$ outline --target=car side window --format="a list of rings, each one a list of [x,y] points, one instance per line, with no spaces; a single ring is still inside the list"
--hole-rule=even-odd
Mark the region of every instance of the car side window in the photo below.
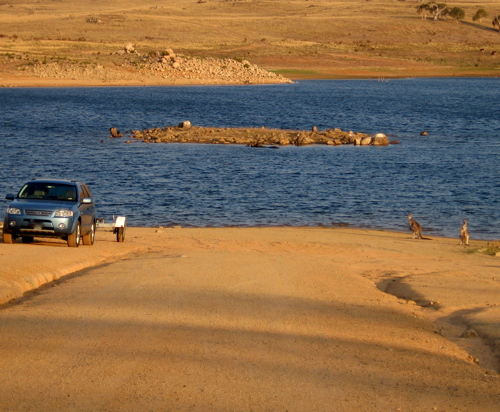
[[[90,191],[87,185],[83,184],[83,188],[85,195],[85,197],[91,198],[92,196]]]

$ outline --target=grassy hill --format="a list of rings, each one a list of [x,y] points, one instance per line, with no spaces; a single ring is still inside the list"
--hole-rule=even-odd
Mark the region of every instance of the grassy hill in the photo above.
[[[129,41],[141,55],[169,48],[188,56],[244,59],[291,78],[350,78],[428,76],[496,76],[500,74],[500,33],[490,25],[493,15],[500,15],[500,3],[494,2],[459,1],[448,5],[461,7],[467,12],[463,21],[422,19],[416,12],[417,2],[390,0],[201,0],[133,0],[0,0],[0,70],[3,75],[24,70],[35,62],[68,61],[82,65],[100,65],[118,70],[131,70],[123,67],[123,60],[131,57],[117,54]],[[478,8],[485,8],[491,14],[481,22],[471,20]]]

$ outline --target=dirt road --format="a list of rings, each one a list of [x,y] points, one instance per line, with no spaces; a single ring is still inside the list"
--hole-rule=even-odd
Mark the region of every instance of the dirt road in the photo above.
[[[253,411],[492,411],[500,409],[500,379],[496,373],[474,363],[470,355],[446,337],[429,320],[428,309],[378,290],[395,278],[400,287],[413,276],[425,277],[427,289],[440,293],[439,285],[460,280],[451,272],[474,273],[474,286],[487,285],[491,272],[498,269],[498,259],[467,253],[452,239],[437,239],[431,242],[410,240],[406,234],[344,229],[240,228],[234,229],[130,229],[124,246],[141,251],[139,255],[82,271],[64,281],[59,281],[0,310],[0,411]],[[28,256],[37,248],[53,248],[63,257],[75,250],[47,245],[0,245],[2,257],[9,253]],[[456,288],[451,286],[438,305],[444,316],[453,312]],[[105,244],[108,235],[98,233],[96,246]],[[91,253],[92,248],[80,247],[76,253]],[[498,282],[487,286],[492,291]]]

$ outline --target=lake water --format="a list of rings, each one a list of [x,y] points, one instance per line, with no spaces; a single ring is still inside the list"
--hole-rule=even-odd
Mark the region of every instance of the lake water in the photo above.
[[[347,225],[409,232],[406,214],[411,211],[424,230],[424,234],[457,237],[463,218],[468,218],[471,239],[500,239],[500,101],[498,95],[500,79],[409,79],[388,81],[302,81],[291,85],[174,87],[0,89],[0,145],[2,156],[0,189],[4,209],[7,204],[4,194],[16,192],[26,180],[37,177],[70,178],[87,182],[96,200],[99,216],[111,220],[111,215],[126,215],[131,226],[330,226]],[[384,147],[325,146],[285,147],[274,150],[225,145],[201,145],[124,143],[126,139],[109,139],[109,128],[115,126],[126,135],[132,130],[173,125],[188,119],[196,126],[235,127],[261,127],[310,130],[312,126],[373,134],[380,132],[400,141],[399,145]],[[429,131],[427,137],[419,136],[423,130]]]

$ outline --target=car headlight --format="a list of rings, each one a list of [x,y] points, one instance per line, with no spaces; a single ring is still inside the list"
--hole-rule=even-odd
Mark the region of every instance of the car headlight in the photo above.
[[[7,211],[8,214],[20,215],[21,214],[21,210],[18,208],[8,208]]]
[[[65,209],[61,210],[57,210],[54,215],[56,217],[72,217],[73,215],[73,211]]]

